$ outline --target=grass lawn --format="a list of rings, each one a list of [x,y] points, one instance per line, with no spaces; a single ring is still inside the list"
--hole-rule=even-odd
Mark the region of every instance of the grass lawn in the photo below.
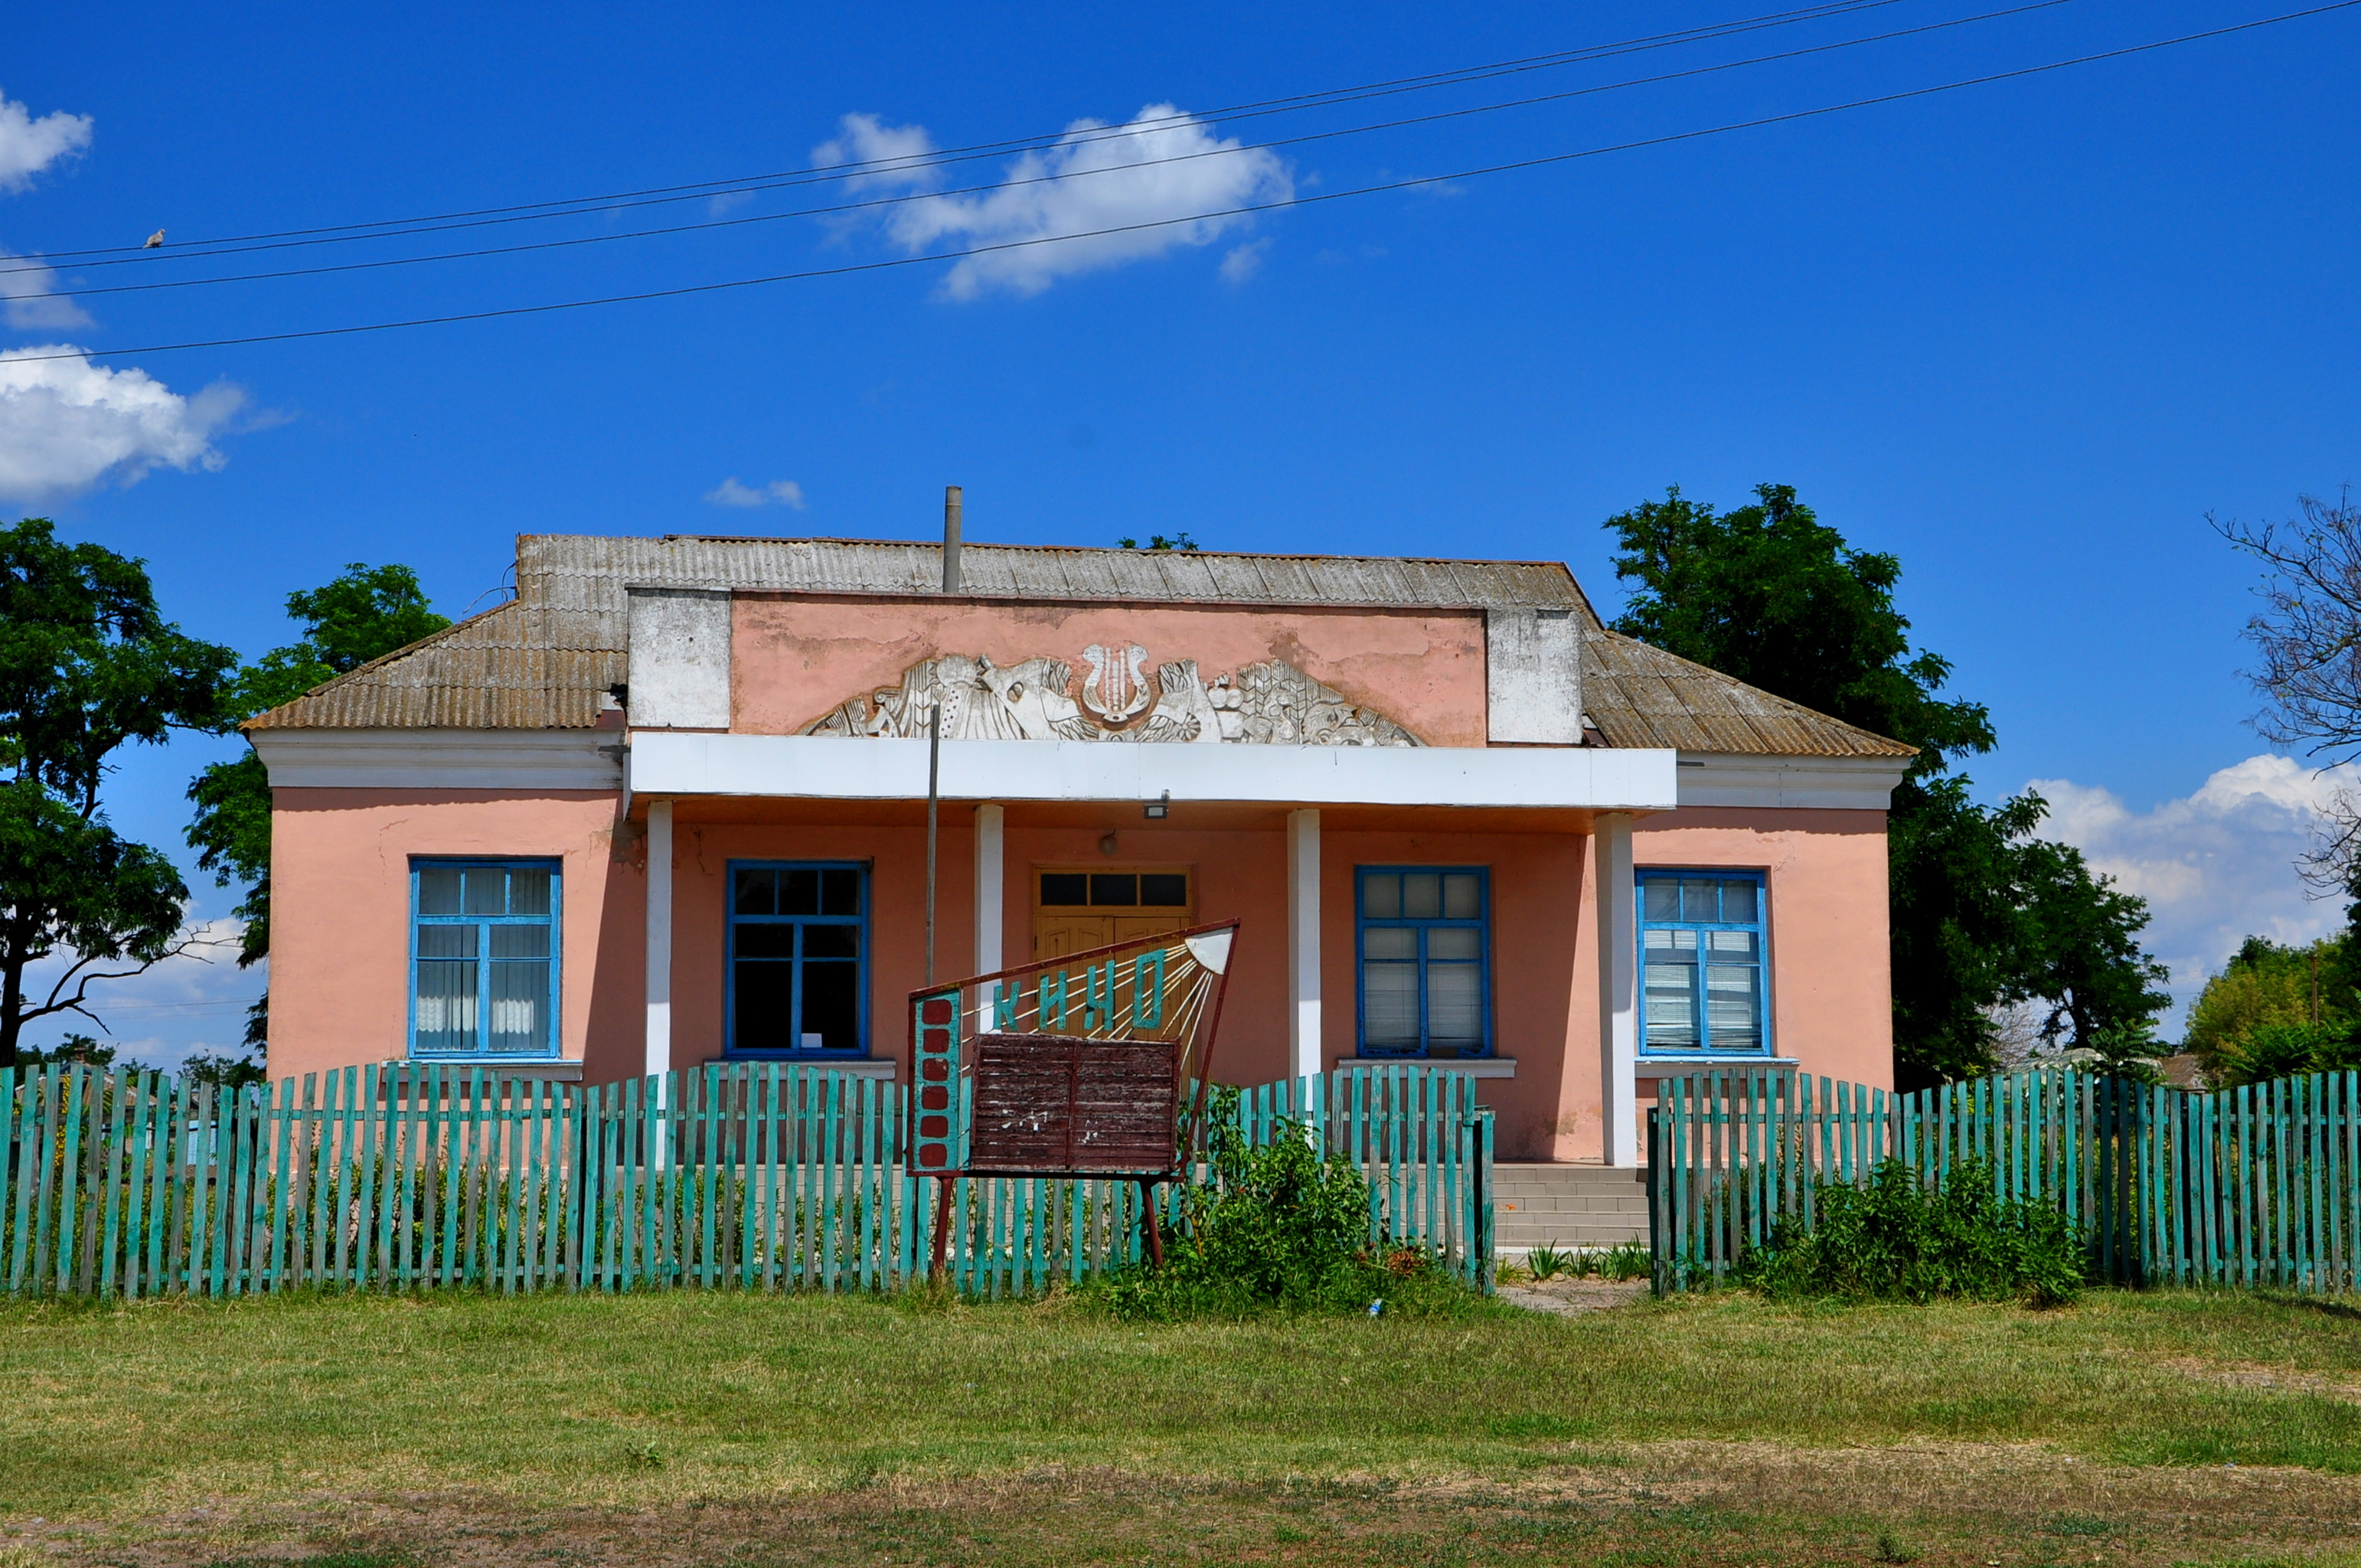
[[[1051,1304],[973,1307],[838,1298],[308,1298],[233,1304],[0,1305],[0,1568],[60,1560],[207,1563],[309,1559],[335,1568],[418,1563],[1435,1562],[2106,1563],[2361,1559],[2361,1309],[2218,1293],[2096,1294],[2056,1313],[1993,1307],[1787,1309],[1734,1293],[1561,1319],[1501,1309],[1455,1321],[1378,1318],[1135,1328]]]

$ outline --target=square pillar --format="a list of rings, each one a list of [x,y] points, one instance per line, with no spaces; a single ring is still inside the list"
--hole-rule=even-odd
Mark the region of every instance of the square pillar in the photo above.
[[[1323,1067],[1320,922],[1320,812],[1316,809],[1291,810],[1287,817],[1289,1013],[1290,1073],[1299,1079],[1318,1074]]]
[[[671,1009],[673,895],[673,802],[664,799],[649,804],[647,828],[647,885],[645,977],[646,1009],[643,1072],[651,1077],[664,1074],[671,1069]]]
[[[1609,1166],[1636,1167],[1641,1161],[1636,1098],[1636,1057],[1639,1028],[1635,888],[1631,814],[1607,813],[1598,817],[1593,833],[1594,879],[1597,905],[1603,1157]]]
[[[1004,808],[995,803],[976,806],[974,817],[974,939],[972,973],[988,974],[1004,968],[1005,904],[1005,850]]]

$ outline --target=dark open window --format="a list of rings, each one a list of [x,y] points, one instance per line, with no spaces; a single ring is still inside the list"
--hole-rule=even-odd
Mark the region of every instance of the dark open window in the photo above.
[[[743,1054],[866,1055],[867,870],[860,864],[840,862],[730,862],[729,1051]]]
[[[1142,909],[1185,909],[1190,905],[1189,877],[1186,871],[1123,872],[1043,872],[1039,876],[1039,905],[1046,908]]]

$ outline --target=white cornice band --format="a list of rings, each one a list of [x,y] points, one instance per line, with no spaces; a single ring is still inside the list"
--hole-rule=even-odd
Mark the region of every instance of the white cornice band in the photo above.
[[[1882,757],[1810,757],[1695,752],[1680,751],[1678,800],[1681,806],[1760,807],[1802,809],[1888,810],[1892,792],[1906,772],[1912,759]]]
[[[1178,745],[967,740],[943,743],[942,791],[950,798],[1038,801],[1180,800],[1293,804],[1561,807],[1662,811],[1676,806],[1885,810],[1908,759],[1786,757],[1593,748],[1394,748]],[[623,735],[617,730],[287,729],[251,732],[273,787],[610,791],[623,787]],[[631,783],[637,793],[851,799],[916,798],[926,795],[926,741],[639,731],[631,740]]]
[[[285,729],[250,731],[248,736],[264,762],[271,787],[368,788],[403,790],[531,790],[612,791],[621,788],[621,733],[617,730],[416,729]]]
[[[1211,802],[1664,810],[1676,805],[1675,753],[1669,750],[1415,748],[1157,744],[1019,740],[946,740],[941,745],[940,789],[946,798],[1000,801],[1153,801]],[[922,799],[928,790],[928,744],[921,740],[663,732],[635,731],[629,758],[634,795],[874,799]]]

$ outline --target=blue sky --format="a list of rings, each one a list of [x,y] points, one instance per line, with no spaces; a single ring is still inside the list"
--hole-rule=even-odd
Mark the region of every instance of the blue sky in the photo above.
[[[2274,517],[2357,476],[2356,84],[2361,8],[1906,103],[1510,173],[1266,213],[1079,272],[1042,250],[999,277],[928,265],[597,310],[310,341],[44,362],[46,404],[0,396],[0,505],[149,559],[166,608],[191,630],[256,652],[284,639],[283,598],[357,560],[413,564],[446,613],[492,602],[519,531],[927,535],[947,481],[965,484],[972,538],[1090,543],[1182,528],[1214,547],[1564,558],[1611,611],[1602,519],[1667,487],[1730,506],[1760,480],[1788,482],[1857,544],[1897,553],[1916,633],[1995,714],[2003,748],[1971,770],[1989,795],[2049,780],[2067,830],[2158,903],[2158,945],[2191,985],[2243,927],[2301,936],[2328,921],[2287,869],[2320,782],[2257,757],[2237,634],[2252,578],[2204,516]],[[944,148],[1252,102],[1759,15],[1773,0],[1604,7],[1212,6],[1061,13],[1009,7],[520,6],[123,6],[12,17],[0,90],[0,246],[18,254],[130,245],[164,227],[162,260],[60,267],[53,288],[203,276],[231,262],[173,258],[191,241],[807,169],[850,115]],[[2073,0],[1948,31],[1455,121],[1200,161],[1138,202],[1297,198],[1776,115],[2275,15],[2293,3]],[[786,220],[654,239],[332,276],[16,302],[0,347],[150,345],[472,311],[870,261],[1078,220],[1014,190],[861,221]],[[1376,102],[1186,130],[1248,142],[1655,73],[1976,14],[1996,4],[1897,0],[1841,17]],[[234,977],[151,980],[115,1029],[161,1056],[229,1038]],[[836,184],[462,234],[472,243],[565,238],[843,199]],[[117,783],[118,822],[177,849],[185,776],[219,745],[135,758]],[[407,254],[398,240],[242,257],[290,267]],[[1005,178],[1001,159],[961,166],[963,181]]]

